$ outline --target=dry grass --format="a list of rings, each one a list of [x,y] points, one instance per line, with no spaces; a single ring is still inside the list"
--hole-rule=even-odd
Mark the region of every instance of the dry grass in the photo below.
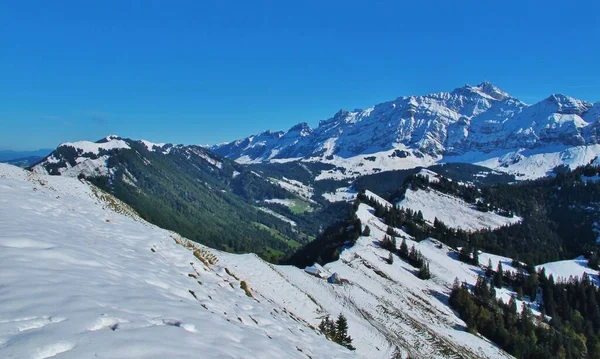
[[[218,262],[218,258],[211,252],[207,249],[189,240],[171,235],[171,238],[178,244],[192,251],[194,256],[206,266],[210,268],[210,266],[215,264]]]
[[[226,273],[237,280],[239,280],[241,279],[234,274],[227,268],[225,268]]]
[[[254,297],[250,291],[248,286],[246,282],[245,281],[241,281],[240,284],[240,288],[243,289],[248,297],[254,298]]]

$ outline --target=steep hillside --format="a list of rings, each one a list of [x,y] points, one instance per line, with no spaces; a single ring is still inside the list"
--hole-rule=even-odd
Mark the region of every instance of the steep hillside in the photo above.
[[[0,297],[0,358],[163,358],[167,357],[190,358],[204,357],[209,358],[352,358],[355,354],[328,340],[304,320],[289,312],[286,307],[270,302],[243,282],[241,268],[230,271],[210,249],[198,246],[194,252],[185,247],[187,242],[174,233],[163,230],[142,220],[123,203],[98,189],[74,178],[35,175],[8,165],[0,165],[0,276],[3,293]]]
[[[91,357],[138,358],[174,356],[183,358],[199,356],[221,358],[253,357],[270,358],[294,357],[303,358],[386,358],[510,358],[487,341],[464,330],[464,324],[446,304],[454,276],[473,284],[478,268],[457,262],[450,248],[426,241],[414,244],[431,262],[432,280],[423,281],[415,276],[415,268],[399,259],[391,265],[386,263],[387,253],[377,245],[386,228],[373,214],[373,209],[362,203],[357,213],[361,221],[372,228],[370,235],[361,237],[353,248],[344,250],[340,259],[326,266],[326,271],[338,273],[345,281],[335,285],[295,267],[272,265],[251,254],[241,255],[228,254],[199,245],[147,223],[115,198],[77,179],[33,174],[8,165],[0,165],[0,215],[8,220],[0,222],[0,271],[5,292],[0,298],[0,356],[7,358]],[[335,316],[345,314],[356,353],[328,341],[315,329],[325,315]]]
[[[317,161],[334,165],[340,169],[323,170],[317,179],[340,179],[386,171],[426,166],[439,162],[462,162],[473,163],[513,174],[525,179],[541,177],[557,165],[566,164],[574,167],[585,164],[599,154],[598,133],[600,126],[600,103],[592,104],[563,95],[555,94],[536,104],[528,105],[502,91],[490,83],[485,82],[477,86],[464,86],[453,91],[420,96],[403,97],[362,110],[347,111],[342,109],[331,118],[320,122],[314,130],[304,123],[298,124],[286,132],[266,132],[230,143],[213,146],[213,151],[242,163],[304,161]]]
[[[598,216],[600,212],[600,182],[598,178],[600,167],[592,164],[572,170],[562,168],[552,177],[523,182],[487,184],[456,181],[423,168],[418,174],[408,176],[395,192],[387,196],[396,205],[392,208],[386,208],[366,194],[359,192],[358,197],[376,207],[378,216],[384,218],[385,224],[403,228],[417,239],[433,237],[453,247],[473,247],[507,257],[515,258],[533,265],[554,261],[571,259],[581,255],[595,253],[600,250]],[[597,266],[597,254],[593,262]],[[339,191],[339,198],[345,192]]]
[[[434,189],[416,191],[411,189],[407,189],[404,196],[404,199],[397,203],[398,207],[409,209],[416,212],[420,211],[423,215],[424,219],[433,225],[436,219],[442,222],[452,228],[460,228],[464,230],[474,231],[482,229],[492,228],[493,229],[520,222],[520,218],[515,216],[509,217],[502,216],[494,212],[485,212],[479,211],[472,205],[459,198],[438,191]]]
[[[132,206],[145,219],[163,228],[175,230],[193,240],[221,249],[237,252],[256,252],[267,258],[274,260],[315,235],[320,224],[314,225],[308,220],[297,219],[299,226],[292,226],[284,216],[271,211],[263,211],[264,201],[273,199],[307,201],[306,194],[296,192],[234,162],[219,156],[202,147],[152,143],[121,138],[117,136],[109,136],[97,142],[82,141],[74,143],[64,143],[41,162],[32,168],[33,172],[74,177],[85,178]],[[315,205],[314,210],[303,217],[318,216],[322,208]]]

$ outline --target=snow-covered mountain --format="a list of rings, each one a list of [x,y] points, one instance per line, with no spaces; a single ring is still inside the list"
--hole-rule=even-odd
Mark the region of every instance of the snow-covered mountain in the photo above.
[[[203,147],[155,143],[144,140],[137,140],[111,135],[96,142],[86,141],[64,143],[43,160],[32,168],[33,173],[85,178],[133,207],[147,220],[164,228],[174,230],[191,239],[216,248],[232,250],[236,252],[253,252],[266,257],[281,256],[295,245],[301,245],[294,240],[303,241],[308,235],[315,236],[318,229],[300,225],[290,230],[288,219],[271,212],[265,212],[258,203],[271,199],[293,200],[305,193],[296,191],[298,182],[283,182],[279,185],[273,180],[260,176],[244,166],[218,155]]]
[[[164,154],[168,154],[174,149],[178,150],[191,151],[198,156],[217,166],[219,161],[210,157],[203,149],[198,146],[187,146],[161,143],[159,144],[150,142],[146,140],[136,140],[124,139],[116,135],[110,135],[96,142],[82,140],[82,141],[62,143],[44,159],[32,167],[33,172],[44,174],[63,175],[74,177],[79,175],[92,176],[108,176],[110,173],[108,160],[120,150],[129,150],[144,149],[150,152],[160,152]]]
[[[424,166],[437,162],[466,162],[479,164],[532,178],[542,176],[558,164],[579,165],[587,163],[599,154],[600,103],[592,104],[563,95],[555,94],[536,104],[528,105],[486,81],[476,86],[465,86],[451,91],[422,96],[401,97],[363,110],[346,111],[342,109],[331,118],[320,122],[317,128],[312,129],[305,123],[298,124],[286,132],[265,132],[234,142],[213,146],[213,151],[242,163],[277,162],[296,160],[329,162],[346,170],[322,173],[320,178],[342,178],[388,170]],[[541,167],[533,175],[528,172],[534,166]]]
[[[357,211],[361,220],[372,228],[372,235],[360,238],[356,246],[343,252],[340,260],[324,266],[327,273],[337,273],[349,282],[342,284],[332,284],[295,267],[271,265],[252,254],[240,255],[229,254],[190,242],[178,235],[147,223],[125,204],[81,179],[34,174],[13,166],[0,164],[0,274],[3,294],[0,298],[0,358],[47,358],[59,355],[64,358],[105,357],[116,358],[185,357],[252,358],[347,358],[356,356],[366,358],[415,357],[444,358],[448,357],[493,358],[510,357],[491,343],[464,330],[464,324],[448,306],[445,298],[455,277],[473,284],[478,269],[453,259],[450,248],[431,241],[413,242],[432,263],[433,280],[424,281],[417,278],[412,267],[399,259],[391,266],[382,259],[386,252],[375,244],[387,229],[372,213],[372,209],[364,204]],[[316,328],[324,315],[347,316],[355,353],[327,340]]]

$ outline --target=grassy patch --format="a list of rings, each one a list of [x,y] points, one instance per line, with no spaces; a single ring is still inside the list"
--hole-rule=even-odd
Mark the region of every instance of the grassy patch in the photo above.
[[[274,237],[285,243],[290,247],[293,248],[297,248],[301,246],[301,244],[300,243],[285,236],[275,229],[269,227],[263,224],[257,222],[253,222],[253,223],[256,227],[264,230],[268,232]]]
[[[289,207],[291,211],[295,214],[301,214],[303,213],[312,211],[313,209],[309,203],[298,199],[294,199],[292,205],[290,206]]]

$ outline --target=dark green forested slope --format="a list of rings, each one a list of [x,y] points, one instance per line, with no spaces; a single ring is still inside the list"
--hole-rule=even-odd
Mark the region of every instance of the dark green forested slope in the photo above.
[[[337,204],[330,207],[328,203],[314,203],[306,213],[293,213],[285,206],[264,203],[265,198],[296,199],[296,195],[279,186],[266,176],[251,169],[219,156],[199,146],[180,146],[166,145],[151,152],[141,141],[124,139],[129,147],[110,150],[101,150],[97,153],[85,153],[71,146],[61,146],[51,154],[53,160],[40,163],[50,174],[60,174],[60,169],[75,166],[81,161],[80,157],[97,160],[102,156],[107,156],[108,176],[96,173],[87,175],[87,179],[130,205],[145,219],[161,227],[175,231],[191,239],[218,249],[236,252],[254,252],[271,261],[276,261],[282,256],[315,237],[319,231],[344,215],[337,210]],[[258,209],[266,206],[298,222],[296,226]]]

